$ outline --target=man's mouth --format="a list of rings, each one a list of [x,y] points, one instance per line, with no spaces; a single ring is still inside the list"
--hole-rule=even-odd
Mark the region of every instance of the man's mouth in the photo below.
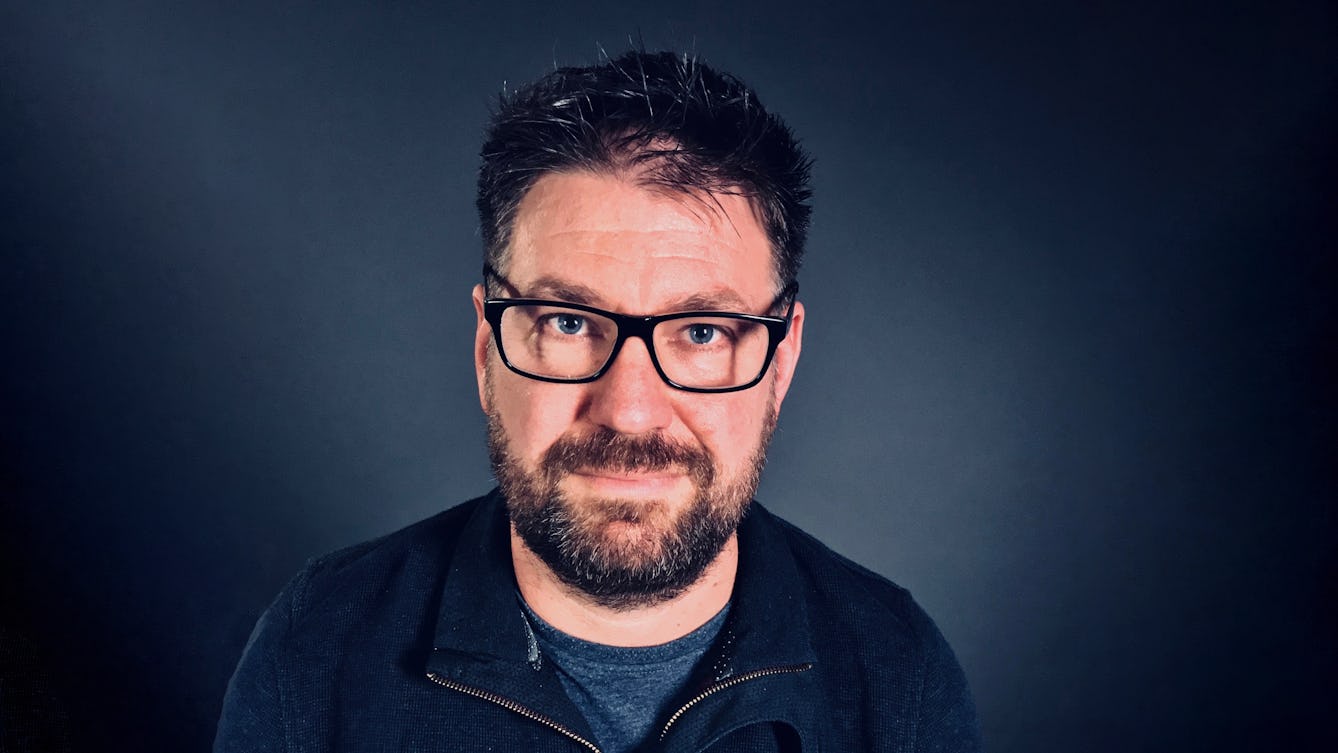
[[[578,484],[607,495],[626,496],[661,495],[676,491],[688,482],[688,475],[683,470],[671,469],[652,471],[628,471],[598,468],[582,468],[571,473],[569,477]]]

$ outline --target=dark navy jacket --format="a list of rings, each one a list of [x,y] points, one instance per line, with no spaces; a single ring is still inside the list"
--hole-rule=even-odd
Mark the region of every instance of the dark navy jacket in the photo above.
[[[289,584],[259,621],[229,687],[214,749],[217,753],[279,751],[547,751],[569,753],[599,750],[587,726],[538,648],[517,602],[504,502],[496,491],[380,539],[316,559]],[[754,503],[739,530],[740,561],[729,619],[675,715],[663,721],[657,751],[977,751],[980,746],[976,715],[962,672],[938,629],[903,589],[840,556]]]

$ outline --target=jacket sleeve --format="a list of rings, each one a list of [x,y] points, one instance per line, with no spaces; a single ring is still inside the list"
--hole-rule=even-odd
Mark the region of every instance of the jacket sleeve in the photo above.
[[[292,581],[262,615],[254,628],[228,686],[213,748],[214,753],[277,753],[287,750],[283,703],[283,650],[290,626],[294,592],[299,590],[302,575]]]
[[[935,625],[929,622],[927,639],[920,714],[917,729],[915,750],[919,753],[975,753],[983,749],[976,709],[963,672],[950,647]]]

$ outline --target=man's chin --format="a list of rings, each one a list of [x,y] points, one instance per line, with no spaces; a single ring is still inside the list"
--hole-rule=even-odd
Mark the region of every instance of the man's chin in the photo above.
[[[655,498],[574,498],[569,495],[565,497],[570,516],[580,536],[587,541],[596,542],[607,551],[625,551],[631,559],[639,553],[643,556],[657,556],[665,547],[665,541],[673,535],[684,506],[675,501]]]
[[[545,513],[534,516],[525,513],[539,511],[512,509],[512,520],[524,544],[563,581],[605,606],[618,610],[651,605],[671,599],[696,582],[719,554],[734,527],[703,515],[711,508],[700,499],[679,504],[676,500],[575,498],[562,494]]]
[[[598,545],[589,547],[590,551],[599,553],[596,559],[607,573],[636,573],[655,569],[663,556],[665,543],[662,533],[657,529],[651,529],[643,524],[615,522],[604,526],[597,536]]]
[[[667,514],[661,503],[653,503],[652,509],[639,511],[635,516],[622,514],[616,509],[611,514],[587,522],[587,531],[591,538],[598,541],[606,551],[623,553],[618,559],[624,561],[640,559],[652,560],[661,556],[669,539],[673,536],[677,519]]]

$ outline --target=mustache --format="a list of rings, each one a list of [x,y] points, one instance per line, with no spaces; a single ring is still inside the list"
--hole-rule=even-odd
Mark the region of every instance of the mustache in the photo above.
[[[541,467],[554,476],[586,469],[597,469],[618,472],[654,472],[680,467],[703,483],[709,483],[714,477],[714,459],[706,449],[668,438],[659,433],[641,436],[623,434],[604,427],[591,433],[578,436],[563,436],[553,443],[544,453],[540,461]]]

